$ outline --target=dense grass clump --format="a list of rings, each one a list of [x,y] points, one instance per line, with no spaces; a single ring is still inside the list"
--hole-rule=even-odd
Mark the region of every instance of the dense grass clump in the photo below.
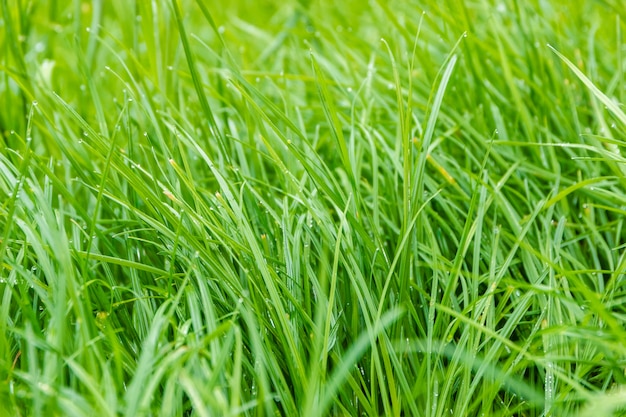
[[[0,6],[0,416],[384,416],[608,416],[626,412],[626,229],[626,160],[621,152],[626,143],[625,8],[619,0],[583,1],[452,0],[448,1],[208,1],[204,0],[4,1]]]

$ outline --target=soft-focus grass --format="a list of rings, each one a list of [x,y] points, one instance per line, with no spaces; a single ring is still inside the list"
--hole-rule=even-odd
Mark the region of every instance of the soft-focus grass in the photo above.
[[[0,416],[210,416],[214,415],[485,416],[612,415],[626,410],[625,250],[626,170],[621,150],[626,143],[625,8],[620,1],[343,1],[53,1],[0,1],[0,28]]]

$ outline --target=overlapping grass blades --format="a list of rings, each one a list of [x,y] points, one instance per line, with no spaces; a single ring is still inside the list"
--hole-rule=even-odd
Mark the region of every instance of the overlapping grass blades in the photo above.
[[[625,139],[623,14],[610,2],[521,3],[516,1],[384,2],[258,2],[156,1],[1,3],[0,69],[0,415],[118,416],[263,415],[446,416],[450,415],[549,416],[622,411],[626,336],[624,329],[624,176],[621,152]]]

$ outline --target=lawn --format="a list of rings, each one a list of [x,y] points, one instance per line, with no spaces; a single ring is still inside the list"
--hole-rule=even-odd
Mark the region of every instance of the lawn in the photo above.
[[[621,0],[449,0],[445,1],[215,0],[0,0],[0,416],[369,416],[626,416],[626,159],[620,152],[626,145],[626,8]]]

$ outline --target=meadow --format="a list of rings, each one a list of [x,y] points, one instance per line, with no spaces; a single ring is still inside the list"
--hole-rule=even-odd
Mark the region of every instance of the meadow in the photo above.
[[[0,0],[0,416],[206,417],[211,416],[626,416],[626,159],[620,152],[626,144],[626,8],[621,0],[388,0],[283,0],[155,0],[63,1]]]

